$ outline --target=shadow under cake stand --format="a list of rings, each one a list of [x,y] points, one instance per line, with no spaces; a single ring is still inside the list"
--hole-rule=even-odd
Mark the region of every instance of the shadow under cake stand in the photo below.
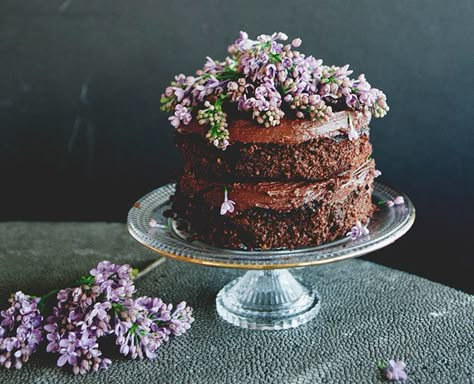
[[[246,328],[264,330],[275,330],[293,328],[306,323],[317,315],[321,305],[321,300],[315,287],[294,277],[288,269],[293,268],[319,265],[343,260],[364,255],[387,246],[405,234],[413,224],[415,217],[415,208],[407,196],[380,183],[375,183],[373,198],[374,203],[393,199],[397,196],[403,196],[404,204],[389,208],[384,205],[376,211],[368,226],[370,233],[366,236],[353,240],[346,238],[315,247],[300,248],[293,250],[274,250],[256,251],[223,249],[197,241],[189,241],[190,234],[182,229],[179,220],[165,218],[162,213],[171,207],[170,197],[174,194],[175,188],[174,184],[169,184],[154,190],[137,201],[129,212],[127,222],[130,234],[142,245],[164,256],[181,261],[209,266],[250,270],[245,275],[230,282],[218,293],[216,300],[217,311],[222,318],[232,324]],[[153,218],[156,222],[152,228],[150,223]]]

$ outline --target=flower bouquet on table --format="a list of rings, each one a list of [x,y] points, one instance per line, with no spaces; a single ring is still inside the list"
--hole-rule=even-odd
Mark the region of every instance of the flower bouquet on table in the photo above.
[[[33,297],[20,292],[11,295],[9,308],[1,312],[0,339],[0,364],[7,368],[21,368],[45,338],[48,343],[45,351],[58,355],[57,366],[71,366],[73,374],[82,374],[108,367],[111,363],[110,359],[104,356],[100,348],[102,337],[114,338],[120,353],[133,359],[155,358],[160,347],[174,336],[180,336],[188,330],[194,320],[192,316],[192,309],[184,301],[174,308],[172,304],[166,304],[160,299],[145,296],[134,298],[135,288],[133,279],[137,272],[128,265],[118,265],[104,260],[86,276],[82,277],[76,287],[53,291],[42,297]],[[51,314],[46,317],[49,299],[56,294],[56,301],[51,310]]]

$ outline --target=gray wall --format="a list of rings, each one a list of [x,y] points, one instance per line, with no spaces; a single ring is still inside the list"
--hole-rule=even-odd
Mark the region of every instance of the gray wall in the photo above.
[[[252,35],[281,31],[304,40],[301,50],[331,64],[350,64],[357,73],[364,72],[371,84],[385,91],[392,109],[385,119],[374,121],[372,135],[378,167],[383,171],[383,180],[407,192],[413,199],[418,209],[417,225],[401,242],[376,255],[373,259],[466,289],[471,289],[466,271],[474,266],[473,258],[461,251],[473,229],[474,166],[473,95],[474,2],[470,0],[443,1],[439,0],[277,1],[150,1],[112,0],[90,1],[0,0],[0,169],[2,173],[0,219],[71,220],[124,220],[132,202],[147,191],[168,181],[178,172],[181,164],[172,142],[173,129],[159,110],[159,95],[175,73],[191,73],[202,65],[206,54],[221,59],[240,29]]]

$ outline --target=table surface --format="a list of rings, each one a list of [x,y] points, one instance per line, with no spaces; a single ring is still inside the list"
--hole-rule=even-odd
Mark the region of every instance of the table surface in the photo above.
[[[316,285],[322,297],[322,309],[314,321],[293,330],[263,332],[240,329],[220,320],[215,311],[215,297],[219,289],[243,272],[198,266],[168,260],[137,281],[138,295],[160,296],[164,301],[176,303],[184,299],[194,307],[196,321],[188,333],[173,340],[162,348],[156,360],[132,361],[112,354],[114,362],[107,371],[76,377],[69,372],[55,367],[55,356],[41,352],[36,352],[26,366],[19,371],[0,369],[0,383],[234,383],[370,383],[385,382],[376,367],[378,361],[395,357],[406,361],[410,383],[474,383],[474,297],[418,277],[361,260],[350,260],[333,264],[296,270],[295,274]],[[128,235],[125,225],[116,223],[34,223],[10,222],[0,224],[0,308],[6,307],[9,294],[18,290],[37,295],[59,287],[64,287],[104,259],[144,268],[159,256],[143,248]]]

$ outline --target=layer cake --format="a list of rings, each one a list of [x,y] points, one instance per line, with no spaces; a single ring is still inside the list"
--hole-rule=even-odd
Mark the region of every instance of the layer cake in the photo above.
[[[321,61],[292,50],[301,43],[296,38],[290,46],[277,43],[287,37],[282,34],[262,35],[255,41],[242,34],[229,49],[231,56],[221,63],[209,59],[202,70],[197,71],[196,77],[177,76],[162,96],[163,109],[174,112],[169,121],[176,127],[175,141],[184,162],[183,175],[179,178],[173,198],[173,214],[187,221],[196,238],[219,247],[259,250],[306,247],[322,244],[345,236],[355,224],[362,226],[368,222],[374,210],[371,198],[375,174],[375,168],[369,136],[370,117],[382,117],[388,110],[385,95],[368,84],[363,75],[350,80],[348,67],[323,66]]]

